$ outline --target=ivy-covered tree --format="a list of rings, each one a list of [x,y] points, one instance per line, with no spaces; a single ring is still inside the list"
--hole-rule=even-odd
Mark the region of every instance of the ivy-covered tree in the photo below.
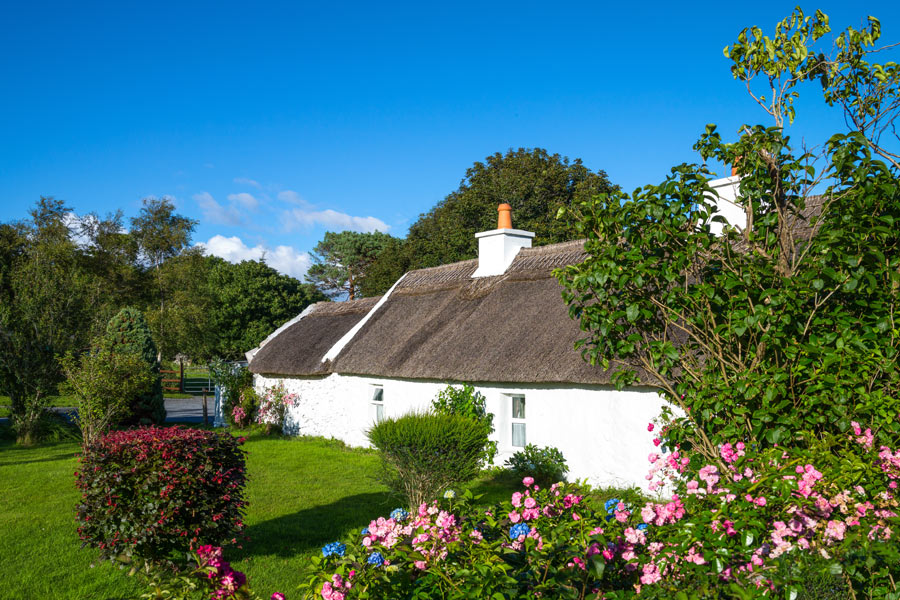
[[[676,407],[664,440],[716,460],[718,444],[729,442],[806,445],[833,432],[848,432],[853,420],[873,428],[876,437],[893,444],[900,438],[900,175],[896,161],[897,140],[890,128],[881,127],[897,118],[900,71],[895,63],[869,64],[881,31],[876,18],[862,32],[850,29],[837,36],[833,57],[814,51],[831,28],[821,11],[810,18],[798,9],[768,37],[758,28],[745,29],[725,52],[731,60],[734,77],[741,80],[774,121],[772,125],[741,126],[737,140],[729,144],[709,125],[696,147],[702,156],[737,166],[746,223],[716,236],[710,226],[724,220],[711,206],[710,173],[701,165],[681,165],[660,185],[649,185],[630,195],[617,192],[595,196],[569,212],[579,236],[586,236],[587,261],[558,272],[571,313],[588,335],[580,347],[588,361],[614,369],[619,386],[639,380],[657,386]],[[821,83],[827,103],[844,106],[852,130],[830,136],[818,161],[788,138],[783,125],[796,117],[793,102],[803,81]]]
[[[535,232],[535,246],[577,239],[574,231],[565,221],[555,218],[560,210],[588,199],[594,194],[610,192],[615,189],[603,171],[592,171],[583,165],[580,159],[571,160],[540,148],[521,148],[503,153],[497,152],[467,169],[458,189],[452,192],[411,226],[407,238],[388,247],[366,272],[361,285],[365,296],[383,294],[407,270],[445,264],[477,257],[477,243],[475,233],[497,228],[497,205],[506,202],[513,207],[513,227]]]
[[[126,420],[127,423],[138,424],[160,424],[164,422],[166,415],[157,349],[144,316],[139,310],[132,308],[123,308],[109,322],[102,346],[105,351],[137,355],[149,366],[153,376],[153,381],[149,391],[138,395],[133,399],[130,412]]]

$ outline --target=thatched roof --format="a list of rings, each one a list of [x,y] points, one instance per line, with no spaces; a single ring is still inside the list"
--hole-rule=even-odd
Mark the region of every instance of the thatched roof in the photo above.
[[[331,364],[322,362],[322,358],[331,347],[367,314],[380,298],[376,297],[344,302],[321,302],[316,304],[303,316],[267,341],[254,355],[249,366],[251,372],[280,375],[316,375],[325,374],[331,371]]]
[[[584,261],[583,240],[521,250],[504,275],[472,279],[478,261],[471,260],[408,273],[334,361],[333,370],[341,373],[388,377],[480,382],[605,384],[610,382],[609,373],[587,364],[574,348],[575,341],[584,336],[575,320],[570,319],[557,281],[552,275],[552,269]]]

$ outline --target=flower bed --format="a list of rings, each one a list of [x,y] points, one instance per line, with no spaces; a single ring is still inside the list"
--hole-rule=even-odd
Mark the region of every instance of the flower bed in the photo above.
[[[356,537],[325,547],[300,586],[305,598],[336,600],[355,598],[672,598],[687,588],[698,598],[795,597],[813,578],[824,576],[833,589],[853,589],[869,598],[896,598],[899,557],[894,531],[898,524],[896,490],[900,476],[900,452],[874,447],[872,434],[855,424],[853,440],[827,451],[752,451],[739,442],[720,446],[720,462],[691,469],[691,459],[678,452],[649,455],[651,488],[675,490],[669,499],[633,506],[614,498],[601,502],[577,485],[557,484],[541,489],[528,477],[507,502],[487,510],[476,508],[472,494],[422,505],[411,516],[399,511],[373,521]]]

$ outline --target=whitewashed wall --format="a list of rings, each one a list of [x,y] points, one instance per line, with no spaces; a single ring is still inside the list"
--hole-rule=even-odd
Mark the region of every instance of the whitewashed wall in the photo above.
[[[570,468],[569,480],[587,478],[592,485],[638,486],[646,490],[647,456],[656,449],[652,443],[653,434],[647,431],[647,424],[660,413],[664,401],[657,393],[647,389],[635,388],[619,391],[609,386],[576,387],[533,384],[525,387],[499,384],[477,384],[475,388],[485,396],[488,410],[493,413],[499,452],[496,463],[501,464],[517,450],[511,446],[511,394],[523,394],[526,398],[526,442],[541,446],[554,446],[561,450]],[[446,387],[446,382],[376,378],[332,374],[325,377],[311,378],[271,378],[255,375],[257,391],[282,381],[287,389],[300,395],[300,402],[290,413],[286,429],[293,433],[337,438],[353,446],[369,446],[365,433],[375,420],[375,409],[371,403],[373,385],[382,385],[384,390],[384,414],[388,417],[400,416],[412,410],[426,410],[439,391]]]

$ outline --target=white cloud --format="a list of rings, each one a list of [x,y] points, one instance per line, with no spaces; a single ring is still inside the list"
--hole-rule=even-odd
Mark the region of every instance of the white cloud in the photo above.
[[[231,263],[238,263],[244,260],[263,260],[270,266],[279,272],[296,278],[302,281],[311,264],[311,259],[308,253],[298,251],[290,246],[279,245],[272,250],[261,244],[250,248],[237,236],[227,237],[220,235],[215,235],[206,242],[197,244],[208,255],[218,256]]]
[[[379,219],[371,216],[363,217],[354,216],[329,209],[321,211],[311,211],[297,208],[284,212],[285,228],[289,231],[299,227],[308,228],[318,224],[337,231],[350,230],[364,232],[372,232],[377,231],[386,232],[391,228]]]
[[[258,181],[247,178],[239,177],[233,179],[233,182],[237,184],[250,186],[261,190],[261,185]]]
[[[285,190],[278,192],[277,199],[283,202],[287,202],[292,204],[305,205],[309,204],[296,192],[292,190]]]
[[[238,193],[236,194],[228,194],[227,199],[233,204],[238,204],[250,210],[255,210],[258,206],[258,200],[252,195],[248,193]]]
[[[239,210],[233,204],[227,207],[223,206],[216,201],[210,193],[204,191],[193,196],[193,198],[198,204],[203,212],[204,218],[214,224],[233,225],[238,225],[242,224],[243,220]]]

